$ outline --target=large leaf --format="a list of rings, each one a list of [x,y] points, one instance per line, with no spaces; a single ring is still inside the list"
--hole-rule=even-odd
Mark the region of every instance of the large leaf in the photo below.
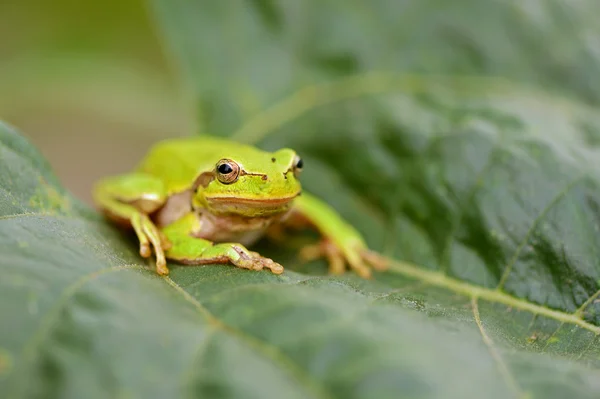
[[[593,0],[566,2],[562,0],[501,1],[491,0],[372,0],[367,4],[359,0],[307,0],[250,0],[242,2],[206,2],[190,0],[152,0],[165,37],[186,81],[186,88],[194,92],[202,105],[200,117],[211,134],[228,134],[260,111],[299,89],[305,88],[304,101],[296,105],[305,109],[323,100],[307,88],[318,82],[325,82],[347,75],[379,71],[388,71],[433,74],[489,75],[511,78],[530,84],[540,84],[557,91],[574,94],[597,103],[600,99],[600,82],[597,78],[600,67],[600,56],[595,39],[600,32],[596,17],[600,12],[600,3]],[[370,82],[361,88],[346,88],[344,95],[369,92],[416,90],[423,86],[408,79],[402,85]],[[244,139],[253,138],[256,131],[240,132]]]
[[[406,263],[397,263],[391,272],[375,281],[363,281],[351,274],[340,278],[312,276],[288,271],[281,276],[220,266],[174,268],[170,278],[160,278],[140,264],[132,244],[82,207],[59,187],[40,156],[18,135],[4,125],[0,131],[2,213],[0,217],[0,248],[2,254],[0,354],[0,398],[184,397],[329,398],[413,397],[418,398],[507,398],[529,392],[538,397],[596,397],[600,391],[597,380],[598,349],[594,346],[599,328],[568,312],[559,311]],[[422,239],[413,236],[417,248]]]
[[[600,120],[594,107],[600,98],[600,54],[590,40],[600,34],[595,18],[600,10],[599,2],[583,1],[567,5],[561,1],[370,1],[251,1],[240,3],[153,0],[157,16],[188,86],[196,95],[205,133],[227,135],[273,149],[283,145],[297,148],[308,162],[304,186],[330,202],[366,234],[370,245],[412,265],[396,266],[392,272],[421,281],[418,288],[406,288],[399,297],[407,307],[417,297],[425,310],[435,306],[444,321],[453,324],[463,319],[466,305],[509,391],[539,396],[598,395],[598,388],[545,368],[564,360],[597,374],[600,294],[599,157]],[[432,374],[443,365],[439,362],[426,370]],[[397,386],[408,391],[414,386],[405,382]],[[392,285],[393,278],[388,274],[380,280]],[[485,381],[469,378],[470,383],[488,385]],[[460,301],[448,296],[459,292]],[[363,376],[373,369],[364,365]],[[525,359],[533,353],[545,356]],[[451,389],[446,381],[439,389]],[[406,353],[396,361],[407,361]]]
[[[293,252],[263,244],[261,251],[282,261],[288,270],[281,276],[239,270],[229,266],[174,267],[169,278],[159,278],[141,264],[134,244],[64,192],[36,151],[8,127],[0,127],[0,268],[0,397],[94,397],[411,398],[598,398],[600,307],[595,301],[600,285],[598,144],[600,120],[581,99],[596,101],[599,92],[590,81],[599,73],[593,50],[579,41],[584,33],[594,32],[592,1],[560,10],[559,2],[515,3],[456,1],[439,11],[440,1],[362,2],[271,1],[237,2],[157,1],[157,13],[190,86],[202,100],[201,113],[206,130],[260,143],[261,147],[293,146],[306,158],[304,185],[333,205],[364,234],[371,246],[399,260],[388,272],[366,282],[351,274],[338,278],[323,276],[323,263],[304,266],[297,263]],[[447,75],[466,72],[501,75],[514,81]],[[572,100],[545,92],[545,87],[572,94]],[[558,40],[552,49],[539,46],[550,36]],[[445,75],[404,75],[399,69]]]

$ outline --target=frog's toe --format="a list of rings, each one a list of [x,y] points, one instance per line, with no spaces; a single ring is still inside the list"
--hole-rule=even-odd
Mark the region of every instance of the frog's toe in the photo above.
[[[147,215],[139,212],[137,212],[131,216],[131,223],[138,238],[140,243],[140,247],[139,252],[142,257],[148,258],[152,255],[153,249],[156,256],[156,270],[158,274],[164,275],[168,274],[164,250],[171,247],[171,243],[166,237],[154,224]]]
[[[372,274],[371,270],[368,266],[364,261],[360,255],[360,252],[353,248],[349,249],[345,249],[346,258],[351,269],[355,271],[360,277],[367,279],[371,278]]]
[[[345,273],[345,260],[340,250],[336,247],[334,243],[327,239],[323,239],[317,243],[305,246],[300,251],[299,256],[304,261],[310,261],[318,259],[325,256],[329,264],[329,272],[332,274],[339,275]]]
[[[344,273],[346,269],[346,264],[361,277],[366,279],[371,278],[372,273],[371,269],[381,271],[386,269],[387,265],[385,258],[378,254],[365,248],[362,244],[350,243],[342,246],[329,239],[325,238],[318,243],[306,246],[302,248],[299,255],[305,261],[309,261],[324,257],[327,259],[329,266],[329,273],[335,275],[339,275]]]
[[[325,255],[329,264],[329,273],[336,275],[342,275],[345,271],[345,266],[344,259],[340,252],[336,250],[337,251],[329,251],[325,253]]]
[[[167,275],[169,274],[169,270],[166,265],[166,262],[161,262],[157,261],[156,264],[156,272],[160,275]]]
[[[265,267],[275,274],[281,274],[284,270],[283,266],[268,258],[262,256],[256,252],[250,251],[238,245],[233,246],[233,248],[236,252],[237,256],[230,258],[232,263],[237,266],[243,268],[256,271],[263,270]]]
[[[272,273],[277,274],[282,274],[284,270],[284,269],[282,265],[268,258],[262,258],[264,263],[264,267],[270,269]]]
[[[257,268],[254,270],[261,270],[264,268],[270,269],[272,273],[277,274],[281,274],[284,270],[283,266],[269,258],[263,257],[258,252],[249,251],[249,254],[252,256]]]
[[[361,277],[370,278],[372,269],[380,272],[387,270],[390,262],[386,257],[374,251],[369,249],[363,244],[355,244],[345,250],[346,256],[351,268],[357,272]]]
[[[390,262],[387,258],[374,251],[367,249],[362,249],[360,252],[362,258],[374,269],[378,271],[384,271],[388,269]]]
[[[152,254],[152,252],[149,243],[145,242],[141,242],[140,244],[140,248],[139,252],[140,254],[143,258],[147,258],[151,256]]]

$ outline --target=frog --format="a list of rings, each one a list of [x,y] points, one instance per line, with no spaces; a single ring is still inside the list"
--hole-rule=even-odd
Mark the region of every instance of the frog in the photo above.
[[[281,264],[250,249],[257,241],[265,237],[279,243],[288,241],[290,231],[307,228],[317,232],[318,240],[301,248],[298,255],[305,261],[325,258],[328,264],[328,274],[339,275],[350,269],[362,278],[370,279],[373,271],[385,271],[389,263],[385,257],[368,247],[363,236],[330,205],[302,189],[300,179],[305,163],[297,152],[289,148],[282,148],[272,152],[225,138],[201,135],[164,139],[154,144],[131,172],[102,177],[93,186],[93,201],[105,217],[114,224],[133,231],[139,242],[139,254],[144,258],[155,258],[152,268],[161,276],[169,275],[167,264],[196,265],[228,264],[244,269],[259,271],[265,269],[277,275],[285,271]]]

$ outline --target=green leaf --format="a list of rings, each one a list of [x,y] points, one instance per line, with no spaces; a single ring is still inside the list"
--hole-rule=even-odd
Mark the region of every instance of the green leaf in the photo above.
[[[159,277],[142,265],[131,242],[84,209],[59,187],[41,156],[10,128],[2,126],[0,136],[3,204],[13,200],[15,208],[3,209],[0,218],[0,251],[3,255],[0,310],[0,398],[34,397],[152,397],[359,398],[382,397],[449,398],[566,397],[597,397],[598,326],[565,311],[559,311],[408,263],[396,263],[391,271],[369,282],[350,274],[337,278],[288,271],[279,277],[266,272],[250,272],[226,266],[174,267],[169,279]],[[418,236],[412,235],[415,251],[422,245]],[[60,207],[38,206],[49,203],[71,204]],[[39,198],[29,202],[30,194]]]
[[[359,0],[309,0],[300,2],[292,0],[251,0],[235,4],[179,0],[151,0],[164,35],[185,79],[186,88],[195,93],[201,105],[201,118],[207,131],[213,134],[229,134],[263,109],[301,89],[308,91],[305,96],[311,98],[310,86],[346,76],[380,71],[420,73],[429,77],[437,75],[467,75],[504,77],[574,95],[598,103],[600,99],[600,81],[596,78],[600,65],[600,55],[591,44],[600,31],[595,19],[600,11],[600,3],[590,0],[567,4],[561,0],[528,1],[460,0],[449,2],[442,0],[373,0],[366,4]],[[361,93],[423,89],[422,84],[409,81],[402,85],[369,85]]]
[[[287,269],[283,276],[239,270],[230,266],[174,267],[169,278],[159,278],[137,257],[135,241],[113,229],[62,189],[39,154],[9,127],[0,126],[0,322],[0,398],[42,397],[395,398],[599,398],[600,306],[599,164],[600,120],[592,105],[600,91],[594,84],[599,68],[593,50],[580,42],[583,33],[595,36],[594,2],[580,2],[567,8],[557,1],[529,2],[420,1],[327,2],[261,1],[238,3],[155,0],[157,15],[190,88],[200,100],[204,130],[256,142],[268,150],[284,145],[299,149],[305,159],[304,186],[333,205],[366,236],[370,246],[398,259],[389,271],[367,282],[350,273],[340,277],[325,276],[323,263],[299,265],[294,252],[263,243],[260,251],[281,261]],[[554,37],[552,50],[542,44]]]
[[[600,12],[598,2],[584,1],[569,5],[557,0],[540,2],[454,1],[328,1],[250,1],[238,4],[153,0],[158,21],[182,72],[185,85],[196,95],[204,133],[227,135],[271,149],[287,146],[297,149],[306,161],[304,187],[330,202],[366,235],[370,246],[404,262],[379,279],[381,284],[396,288],[398,275],[415,281],[389,301],[395,306],[420,310],[440,335],[436,347],[452,345],[441,334],[464,323],[481,335],[476,339],[461,331],[458,335],[473,345],[484,343],[489,350],[474,362],[482,366],[493,359],[496,381],[504,383],[505,392],[495,391],[500,397],[531,395],[535,397],[597,396],[600,387],[582,374],[599,372],[600,279],[599,154],[600,120],[595,106],[600,98],[600,56],[586,41],[600,32],[592,16]],[[441,391],[452,398],[454,379],[430,382],[439,391],[415,390],[416,397],[434,397]],[[411,394],[418,378],[402,381],[409,373],[396,370],[397,389]],[[442,368],[451,374],[451,367],[441,361],[428,363],[427,376]],[[570,377],[554,366],[563,363],[584,368]],[[487,387],[489,382],[466,376],[459,383]],[[395,358],[397,362],[418,363],[405,352]],[[363,377],[378,367],[366,362],[361,368]],[[356,393],[356,397],[375,397],[378,391]],[[397,395],[391,385],[381,389],[391,396]],[[389,348],[390,354],[403,339],[399,336]],[[472,392],[455,395],[469,398]]]

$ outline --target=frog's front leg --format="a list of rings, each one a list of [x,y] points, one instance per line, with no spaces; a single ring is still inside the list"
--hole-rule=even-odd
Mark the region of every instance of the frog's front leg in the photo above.
[[[200,230],[200,222],[196,214],[190,213],[163,228],[162,232],[172,244],[171,248],[166,251],[166,257],[183,264],[194,265],[225,263],[230,263],[241,268],[253,270],[261,270],[265,268],[270,269],[273,274],[281,274],[284,270],[283,266],[268,258],[263,257],[257,253],[249,250],[241,244],[235,243],[214,243],[205,239],[194,237],[193,233]]]
[[[302,196],[296,199],[293,210],[295,214],[291,215],[289,222],[299,224],[306,223],[319,231],[323,238],[319,243],[302,248],[301,255],[304,259],[309,260],[324,256],[328,259],[330,274],[343,274],[346,262],[358,274],[364,278],[369,278],[371,274],[371,267],[377,270],[386,270],[388,262],[384,257],[369,249],[359,232],[341,218],[339,214],[328,205],[311,195],[303,192]]]
[[[126,226],[132,226],[140,242],[140,255],[146,258],[152,256],[152,246],[156,255],[156,271],[160,274],[168,274],[164,252],[171,244],[152,221],[148,215],[160,208],[165,203],[166,194],[163,182],[155,177],[141,173],[134,173],[102,179],[94,188],[94,200],[108,217]]]

